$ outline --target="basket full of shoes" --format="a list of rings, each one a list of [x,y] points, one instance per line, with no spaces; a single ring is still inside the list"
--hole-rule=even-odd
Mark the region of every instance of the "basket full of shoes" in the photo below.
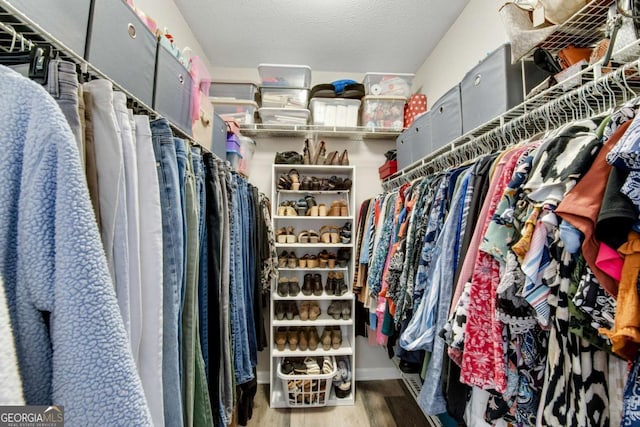
[[[319,357],[290,357],[282,358],[278,364],[277,374],[282,382],[283,391],[288,395],[286,401],[289,407],[317,407],[326,406],[330,397],[333,378],[337,373],[335,358],[332,356],[321,356]]]

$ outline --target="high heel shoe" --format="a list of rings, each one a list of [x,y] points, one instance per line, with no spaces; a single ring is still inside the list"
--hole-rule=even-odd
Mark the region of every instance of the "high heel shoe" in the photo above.
[[[339,162],[340,160],[340,165],[344,166],[348,166],[349,164],[349,162],[348,151],[345,149],[340,156]]]
[[[339,156],[339,155],[338,151],[331,151],[327,156],[326,160],[324,164],[326,165],[330,165],[334,164],[335,158]]]

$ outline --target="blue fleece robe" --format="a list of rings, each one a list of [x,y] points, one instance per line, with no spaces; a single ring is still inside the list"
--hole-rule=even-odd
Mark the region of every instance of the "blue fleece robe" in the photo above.
[[[5,288],[16,345],[25,398],[28,404],[64,404],[66,426],[151,426],[151,419],[121,319],[81,165],[77,147],[70,129],[58,106],[41,86],[0,65],[0,274],[5,280]]]

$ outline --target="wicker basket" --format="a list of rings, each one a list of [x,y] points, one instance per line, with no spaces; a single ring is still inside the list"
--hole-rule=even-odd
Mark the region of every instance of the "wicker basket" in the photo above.
[[[286,402],[289,407],[319,407],[327,405],[330,395],[332,384],[332,380],[337,371],[335,358],[331,355],[332,372],[327,374],[284,374],[282,371],[282,365],[283,359],[278,360],[277,373],[282,382],[283,392],[286,396]]]

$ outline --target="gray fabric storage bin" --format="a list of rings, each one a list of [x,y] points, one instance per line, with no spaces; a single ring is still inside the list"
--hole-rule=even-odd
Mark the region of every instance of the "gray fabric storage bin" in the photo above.
[[[523,93],[522,63],[511,64],[511,49],[509,44],[505,44],[490,54],[467,73],[460,84],[461,88],[463,133],[466,133],[491,120],[522,102],[524,98]],[[536,86],[549,75],[536,67],[534,63],[529,61],[524,63],[525,69],[526,89],[529,90]]]
[[[159,44],[158,49],[157,66],[155,80],[155,88],[153,106],[155,110],[189,135],[192,135],[191,114],[191,99],[192,79],[188,71],[171,52]]]
[[[448,91],[436,101],[431,110],[431,140],[432,146],[431,151],[437,150],[462,135],[462,117],[460,91],[460,86],[456,85]]]
[[[148,106],[152,105],[153,97],[155,66],[157,42],[156,38],[130,7],[123,0],[94,0],[94,6],[92,24],[89,33],[86,59],[107,76]]]
[[[419,160],[429,154],[433,151],[432,141],[431,116],[430,111],[421,115],[413,121],[410,127],[403,132],[396,140],[398,167],[400,169],[405,167],[414,162]]]
[[[224,160],[226,157],[227,131],[227,126],[224,120],[220,116],[220,115],[214,112],[213,117],[213,125],[212,138],[210,150],[220,158]]]
[[[90,12],[91,0],[10,0],[10,3],[17,9],[77,54],[83,57],[85,52],[85,44],[87,33]]]

